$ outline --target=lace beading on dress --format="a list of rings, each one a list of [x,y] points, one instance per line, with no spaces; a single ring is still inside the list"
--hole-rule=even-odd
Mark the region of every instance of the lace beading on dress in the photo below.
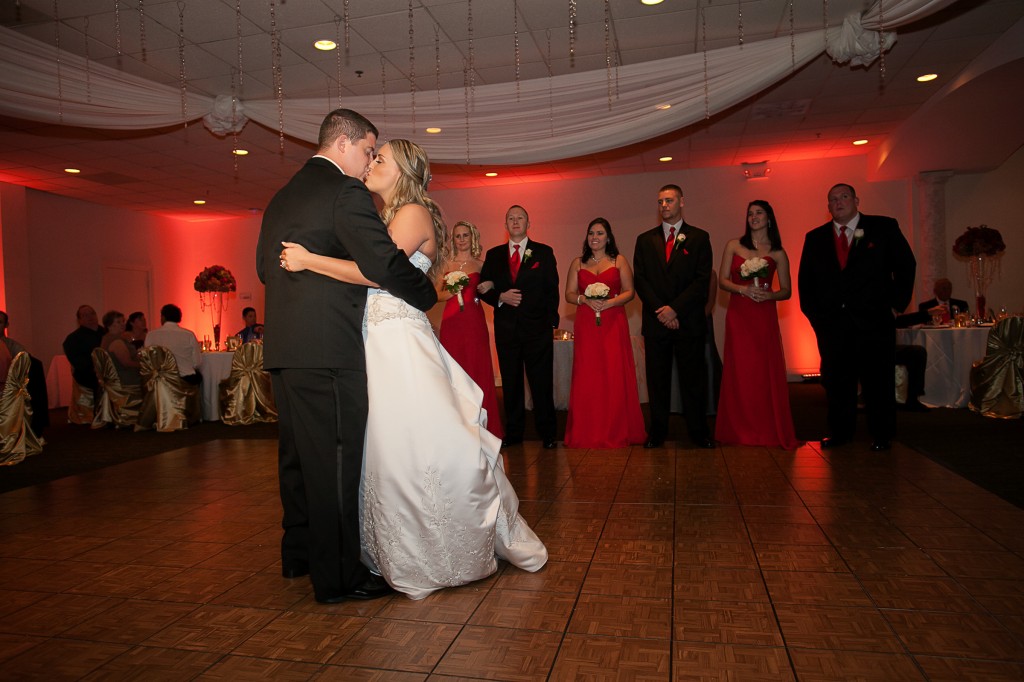
[[[403,300],[390,294],[387,290],[371,287],[367,291],[367,303],[364,316],[363,325],[364,336],[368,325],[378,325],[389,320],[412,318],[429,324],[426,313],[409,305]],[[432,263],[428,257],[417,250],[409,259],[411,263],[425,273],[429,270]]]

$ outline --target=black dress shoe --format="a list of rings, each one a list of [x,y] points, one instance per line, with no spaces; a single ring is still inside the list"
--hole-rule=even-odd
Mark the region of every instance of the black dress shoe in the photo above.
[[[821,445],[822,449],[830,449],[834,448],[839,447],[846,444],[849,440],[833,437],[826,437],[821,439]]]
[[[876,452],[881,452],[890,450],[891,446],[890,442],[886,440],[877,440],[873,441],[870,447],[871,451]]]
[[[308,566],[303,565],[282,566],[282,576],[287,579],[294,579],[309,575]]]
[[[557,442],[553,439],[543,440],[543,449],[556,449]]]
[[[370,600],[383,597],[393,593],[394,591],[382,577],[377,575],[372,575],[361,584],[350,590],[344,596],[343,598],[359,600]]]
[[[502,441],[502,447],[508,447],[518,445],[522,443],[522,437],[505,437]]]
[[[716,445],[713,439],[707,438],[697,439],[696,438],[695,443],[698,448],[707,449],[715,449]]]
[[[316,596],[315,599],[318,603],[325,604],[338,604],[347,601],[346,597],[342,595],[334,595],[332,596],[323,596],[325,597]]]
[[[643,446],[646,449],[654,449],[662,447],[664,442],[665,441],[653,438],[648,438],[645,442]]]

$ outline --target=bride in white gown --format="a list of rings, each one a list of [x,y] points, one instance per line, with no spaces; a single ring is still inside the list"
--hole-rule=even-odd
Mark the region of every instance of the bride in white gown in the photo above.
[[[518,499],[504,472],[499,440],[486,429],[486,412],[482,407],[483,392],[437,341],[426,315],[366,281],[354,263],[312,254],[299,245],[285,241],[283,255],[290,271],[308,270],[345,281],[369,285],[364,326],[369,408],[362,484],[361,514],[363,560],[395,589],[417,600],[437,590],[485,578],[497,570],[496,556],[526,571],[537,571],[547,562],[547,549],[518,513]],[[436,204],[425,194],[430,175],[427,155],[416,143],[395,139],[381,148],[366,179],[367,188],[384,198],[383,218],[395,243],[409,255],[412,263],[434,278],[434,263],[444,263],[445,227]]]

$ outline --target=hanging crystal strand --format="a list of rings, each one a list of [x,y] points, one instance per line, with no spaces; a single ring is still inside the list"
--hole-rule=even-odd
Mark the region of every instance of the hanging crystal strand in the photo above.
[[[604,5],[604,41],[606,68],[608,109],[610,112],[612,108],[612,91],[613,89],[610,44],[610,0],[605,0]]]
[[[705,113],[705,120],[710,119],[710,104],[709,89],[708,66],[707,31],[705,10],[701,6],[700,11],[702,26],[702,39],[701,37],[703,56],[704,93]]]
[[[344,0],[343,7],[344,40],[345,64],[347,67],[350,62],[350,21],[349,8],[350,0]]]
[[[471,108],[475,108],[475,63],[473,35],[472,0],[467,0],[467,19],[468,41],[468,68],[469,84],[470,104]]]
[[[89,16],[84,16],[84,48],[85,68],[86,94],[87,102],[91,103],[91,70],[90,66],[91,62],[89,48]]]
[[[233,148],[232,152],[233,162],[233,173],[236,180],[238,179],[238,148],[237,113],[237,98],[235,92],[235,72],[232,68],[231,77],[231,85],[232,97],[231,104],[232,138]]]
[[[120,0],[114,0],[114,21],[115,43],[115,49],[118,60],[120,60],[122,53],[121,39],[120,22]]]
[[[180,0],[176,3],[179,11],[178,51],[179,61],[179,81],[181,101],[181,111],[184,127],[188,129],[187,101],[186,90],[185,55],[184,49],[185,45],[184,22],[183,18],[184,14],[185,3]]]
[[[547,54],[546,65],[548,73],[548,93],[549,115],[549,128],[550,136],[554,138],[554,127],[553,122],[554,118],[553,107],[553,70],[552,65],[551,36],[550,29],[546,29],[547,49]]]
[[[823,0],[823,20],[824,42],[826,49],[828,44],[828,37],[827,35],[829,26],[828,5],[828,0]]]
[[[243,55],[242,22],[241,0],[236,0],[236,25],[237,57],[238,79],[239,91],[241,92],[244,86]]]
[[[795,50],[795,28],[794,5],[794,0],[789,0],[789,16],[791,52],[791,67],[794,71],[796,67]]]
[[[143,0],[139,0],[138,7],[139,21],[140,43],[141,55],[142,61],[147,62],[146,34],[145,24],[144,5]]]
[[[386,78],[386,64],[384,56],[380,55],[381,77],[381,92],[382,100],[383,122],[381,129],[386,135],[387,127],[387,92],[386,87],[387,83]]]
[[[570,68],[575,68],[575,43],[577,23],[577,5],[576,0],[569,0],[569,64]]]
[[[885,76],[886,72],[885,53],[884,16],[884,1],[880,0],[878,4],[879,10],[879,27],[878,31],[880,67],[879,70],[879,90],[884,92],[885,86]],[[979,311],[980,314],[985,311]]]
[[[338,107],[341,107],[342,70],[343,64],[342,50],[339,46],[335,48],[336,56],[337,82],[338,90]],[[336,15],[335,17],[336,35],[336,44],[340,46],[341,42],[341,26],[342,18]]]
[[[16,22],[20,23],[22,19],[21,11],[22,7],[21,4],[21,0],[15,0],[15,18]]]
[[[435,68],[435,77],[437,97],[437,104],[440,108],[441,100],[441,69],[440,50],[439,29],[437,24],[435,22],[434,27]]]
[[[518,28],[518,0],[513,0],[513,24],[514,46],[514,59],[515,69],[514,73],[516,92],[516,101],[519,102],[520,98],[521,57],[521,52]]]
[[[743,22],[742,4],[742,0],[738,0],[738,31],[739,45],[742,47],[744,43]]]
[[[415,136],[416,128],[416,106],[415,59],[414,48],[415,44],[414,35],[414,21],[413,0],[409,0],[408,7],[409,35],[409,72],[410,94],[410,101],[412,132]]]
[[[61,55],[59,31],[60,25],[58,7],[58,0],[54,0],[53,10],[54,22],[54,29],[56,56],[56,68],[58,116],[59,122],[63,123],[63,104],[62,81],[62,71],[61,67],[62,63]]]
[[[279,151],[283,156],[285,147],[284,124],[283,89],[283,80],[281,62],[280,36],[278,30],[276,18],[276,0],[270,0],[271,35],[272,63],[272,81],[278,106],[279,128]]]
[[[468,60],[464,60],[464,108],[466,164],[471,163],[470,143],[471,145],[470,126],[471,92],[471,70],[469,66]]]

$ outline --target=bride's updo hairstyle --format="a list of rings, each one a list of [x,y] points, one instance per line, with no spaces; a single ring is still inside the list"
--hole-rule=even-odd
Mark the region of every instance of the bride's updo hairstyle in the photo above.
[[[393,162],[397,164],[400,171],[391,199],[382,209],[381,216],[384,223],[388,224],[400,208],[409,203],[419,204],[428,209],[432,219],[437,252],[427,275],[433,280],[441,273],[450,254],[446,227],[439,206],[427,195],[427,189],[431,176],[428,156],[420,146],[406,139],[393,139],[388,142],[392,151]]]

